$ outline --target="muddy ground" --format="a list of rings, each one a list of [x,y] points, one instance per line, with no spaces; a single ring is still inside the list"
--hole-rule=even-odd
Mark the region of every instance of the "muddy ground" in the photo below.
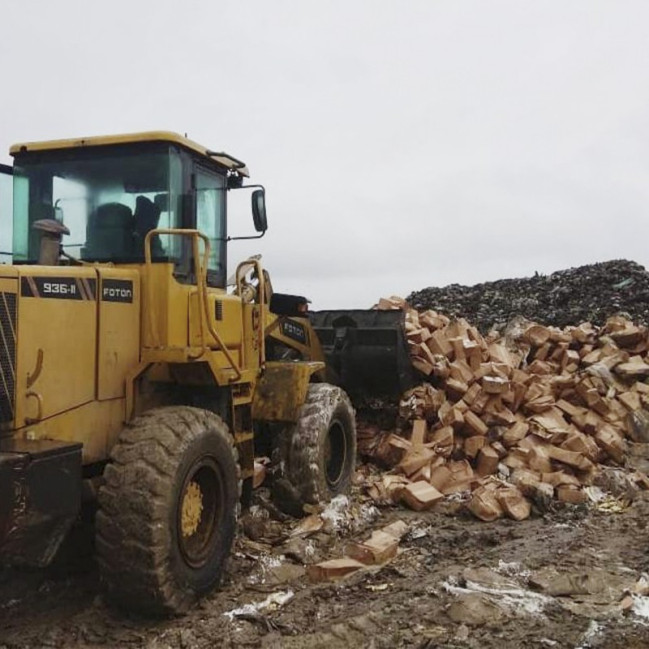
[[[617,498],[586,506],[555,505],[523,522],[507,520],[485,523],[473,519],[455,500],[441,504],[437,511],[418,513],[394,506],[377,509],[357,485],[349,502],[341,501],[326,511],[326,529],[309,536],[290,536],[297,523],[294,519],[277,521],[264,506],[265,489],[258,490],[253,514],[244,517],[223,587],[184,617],[160,621],[137,619],[114,610],[104,603],[92,550],[92,524],[81,522],[54,565],[43,571],[6,570],[0,574],[0,647],[134,647],[186,649],[202,647],[376,647],[472,647],[479,648],[530,647],[599,647],[632,649],[649,646],[649,597],[633,595],[625,612],[621,600],[649,570],[649,497],[646,492],[617,492]],[[351,539],[365,539],[370,531],[398,519],[407,522],[410,530],[401,542],[399,555],[382,567],[365,570],[335,584],[309,583],[303,564],[340,556]],[[635,462],[647,469],[647,448],[637,445]],[[267,601],[266,608],[245,607]]]

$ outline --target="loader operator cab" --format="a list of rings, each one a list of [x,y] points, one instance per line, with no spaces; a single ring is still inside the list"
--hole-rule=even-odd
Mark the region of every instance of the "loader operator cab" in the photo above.
[[[209,238],[210,250],[207,272],[207,285],[224,288],[226,281],[226,200],[227,190],[242,186],[243,177],[248,175],[245,164],[223,153],[214,153],[174,133],[159,132],[130,136],[116,136],[33,144],[16,145],[10,150],[15,159],[13,179],[13,264],[38,264],[41,235],[37,221],[56,220],[70,231],[63,241],[63,249],[70,258],[85,262],[111,262],[115,264],[135,264],[144,262],[144,243],[147,233],[154,229],[197,229]],[[174,263],[174,276],[181,282],[192,282],[193,260],[188,238],[158,233],[151,238],[152,263]],[[262,235],[267,230],[263,189],[253,193],[253,214],[256,228]]]

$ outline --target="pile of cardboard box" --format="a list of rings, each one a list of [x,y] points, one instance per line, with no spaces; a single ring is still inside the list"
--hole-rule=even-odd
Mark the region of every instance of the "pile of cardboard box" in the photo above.
[[[649,442],[649,382],[649,331],[619,316],[611,317],[601,329],[588,323],[562,328],[548,327],[520,319],[511,323],[503,335],[493,332],[485,336],[463,319],[452,319],[433,311],[417,312],[396,297],[381,301],[378,308],[402,308],[406,310],[406,333],[413,365],[429,380],[405,394],[400,404],[401,420],[410,424],[401,433],[379,434],[371,426],[359,428],[359,449],[391,471],[372,484],[369,492],[376,501],[402,501],[414,509],[425,509],[452,493],[472,491],[469,509],[484,521],[506,515],[519,520],[530,516],[531,502],[555,498],[568,503],[582,503],[588,498],[583,486],[591,485],[601,464],[624,465],[627,440]],[[646,476],[635,471],[632,478],[642,487],[649,485]]]

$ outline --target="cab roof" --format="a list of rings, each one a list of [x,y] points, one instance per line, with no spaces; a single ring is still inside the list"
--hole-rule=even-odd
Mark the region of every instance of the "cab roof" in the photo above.
[[[15,144],[10,147],[10,152],[12,156],[25,152],[38,152],[62,149],[67,149],[151,142],[167,142],[178,145],[213,161],[229,170],[235,171],[244,176],[249,177],[249,172],[245,164],[233,157],[223,152],[215,152],[177,133],[168,131],[150,131],[137,133],[102,136],[97,136],[67,139],[21,143]]]

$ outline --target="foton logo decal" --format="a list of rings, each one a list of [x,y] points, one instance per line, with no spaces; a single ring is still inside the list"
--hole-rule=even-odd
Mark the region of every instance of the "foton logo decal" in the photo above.
[[[280,325],[280,330],[283,335],[302,344],[306,344],[307,340],[306,331],[303,325],[302,325],[290,320],[283,320]]]
[[[103,279],[101,291],[101,297],[102,301],[129,303],[133,303],[133,282],[129,280]]]

